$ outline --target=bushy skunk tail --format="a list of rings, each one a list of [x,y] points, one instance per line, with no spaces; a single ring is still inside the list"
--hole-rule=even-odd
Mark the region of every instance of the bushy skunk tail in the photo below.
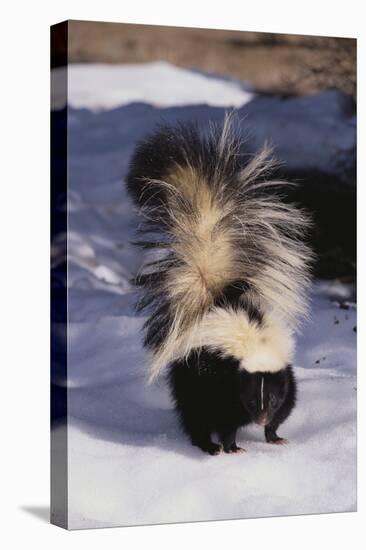
[[[214,128],[208,136],[202,136],[194,125],[163,127],[139,145],[133,157],[127,181],[128,190],[141,211],[140,245],[154,251],[136,281],[145,291],[139,306],[151,312],[145,326],[145,344],[153,353],[150,379],[154,378],[165,365],[178,358],[187,356],[193,348],[207,347],[237,357],[246,370],[277,370],[281,361],[289,361],[293,350],[292,333],[298,318],[306,313],[307,307],[305,292],[308,281],[311,252],[302,239],[310,223],[305,213],[291,204],[286,204],[278,194],[278,187],[286,184],[270,178],[276,165],[267,146],[255,156],[245,155],[228,116],[222,128]],[[276,358],[274,366],[267,365],[274,346]]]

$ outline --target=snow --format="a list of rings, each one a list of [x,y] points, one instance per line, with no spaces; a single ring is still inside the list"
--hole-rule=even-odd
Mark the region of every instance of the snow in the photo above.
[[[68,66],[68,104],[76,108],[88,108],[94,111],[109,109],[132,102],[147,102],[157,106],[168,106],[187,105],[205,103],[212,106],[241,107],[254,96],[236,81],[226,82],[197,73],[176,67],[164,62],[155,62],[147,64],[111,65],[105,64],[76,64]],[[55,90],[63,87],[57,84],[64,79],[64,69],[60,68],[53,71],[53,77],[55,81]],[[53,97],[53,108],[60,108],[63,104],[63,95]]]
[[[246,130],[253,149],[259,148],[267,138],[275,147],[276,156],[284,161],[287,169],[301,171],[319,171],[326,174],[333,175],[335,180],[340,179],[346,181],[354,181],[356,138],[356,116],[351,104],[352,100],[335,89],[329,89],[314,96],[294,97],[286,98],[275,96],[257,96],[239,111],[245,115]]]
[[[126,525],[330,512],[354,510],[356,505],[356,405],[354,309],[343,310],[331,302],[319,286],[314,285],[312,319],[307,323],[299,340],[295,371],[299,384],[299,401],[294,413],[278,432],[291,441],[287,447],[271,446],[264,442],[263,429],[254,426],[241,430],[237,442],[248,450],[244,455],[221,455],[212,458],[193,447],[180,430],[163,380],[153,386],[145,386],[145,372],[146,358],[141,348],[138,332],[143,320],[134,317],[128,292],[124,297],[116,293],[112,304],[107,293],[71,289],[70,301],[78,312],[78,318],[70,324],[69,357],[70,372],[69,389],[69,516],[70,528]],[[340,324],[333,324],[336,316]]]
[[[128,100],[114,86],[120,88],[125,77],[130,88],[134,77],[136,89],[144,79],[133,67],[118,67],[119,76],[103,85],[106,68],[96,65],[71,67],[75,105],[84,109],[69,109],[68,479],[69,528],[81,528],[356,510],[356,312],[351,288],[337,281],[316,281],[313,286],[311,316],[301,328],[294,370],[299,383],[299,402],[293,414],[278,431],[290,444],[282,447],[265,444],[262,428],[252,426],[239,432],[238,443],[248,450],[242,455],[207,456],[194,447],[180,431],[163,378],[151,386],[146,385],[147,358],[141,344],[140,330],[144,320],[132,307],[137,295],[129,282],[142,260],[142,253],[131,245],[138,218],[123,187],[128,161],[136,141],[161,118],[161,111],[151,110],[149,105],[125,105],[120,111],[115,102]],[[197,106],[203,92],[196,74],[170,67],[172,81],[177,73],[192,81],[186,90],[166,91],[166,79],[154,79],[154,82],[143,87],[144,101],[154,103],[161,90],[161,97],[178,105],[185,101],[192,107],[164,111],[164,119],[174,120],[195,115],[203,123],[224,116],[222,108]],[[227,106],[233,105],[233,83],[210,79],[223,89],[220,101]],[[93,74],[99,91],[87,96]],[[144,67],[146,77],[156,71],[156,64]],[[112,106],[116,109],[95,112]],[[101,94],[105,86],[105,102]]]

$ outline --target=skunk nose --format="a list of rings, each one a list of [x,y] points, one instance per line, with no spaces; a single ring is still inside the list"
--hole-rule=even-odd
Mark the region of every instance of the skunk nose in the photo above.
[[[264,412],[259,414],[256,420],[256,423],[261,426],[266,426],[264,425],[268,424],[269,420],[267,413]]]

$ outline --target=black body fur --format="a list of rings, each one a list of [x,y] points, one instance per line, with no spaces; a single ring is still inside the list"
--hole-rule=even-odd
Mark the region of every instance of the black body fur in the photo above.
[[[240,369],[236,359],[224,358],[203,349],[198,352],[194,351],[185,362],[178,361],[171,365],[168,377],[172,394],[182,427],[191,440],[192,444],[199,447],[203,451],[213,455],[221,451],[221,446],[212,441],[212,434],[216,433],[226,454],[242,450],[236,445],[236,436],[238,428],[253,423],[264,425],[265,435],[267,443],[281,443],[286,441],[277,435],[277,430],[290,414],[296,403],[296,383],[291,366],[276,373],[249,373]],[[263,409],[261,391],[262,376],[264,377],[263,392]]]

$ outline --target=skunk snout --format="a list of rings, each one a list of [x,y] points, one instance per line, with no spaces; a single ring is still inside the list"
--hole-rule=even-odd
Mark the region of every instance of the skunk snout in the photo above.
[[[267,425],[270,421],[270,419],[267,413],[268,412],[262,412],[260,413],[259,413],[255,421],[255,423],[261,426],[263,426]]]

